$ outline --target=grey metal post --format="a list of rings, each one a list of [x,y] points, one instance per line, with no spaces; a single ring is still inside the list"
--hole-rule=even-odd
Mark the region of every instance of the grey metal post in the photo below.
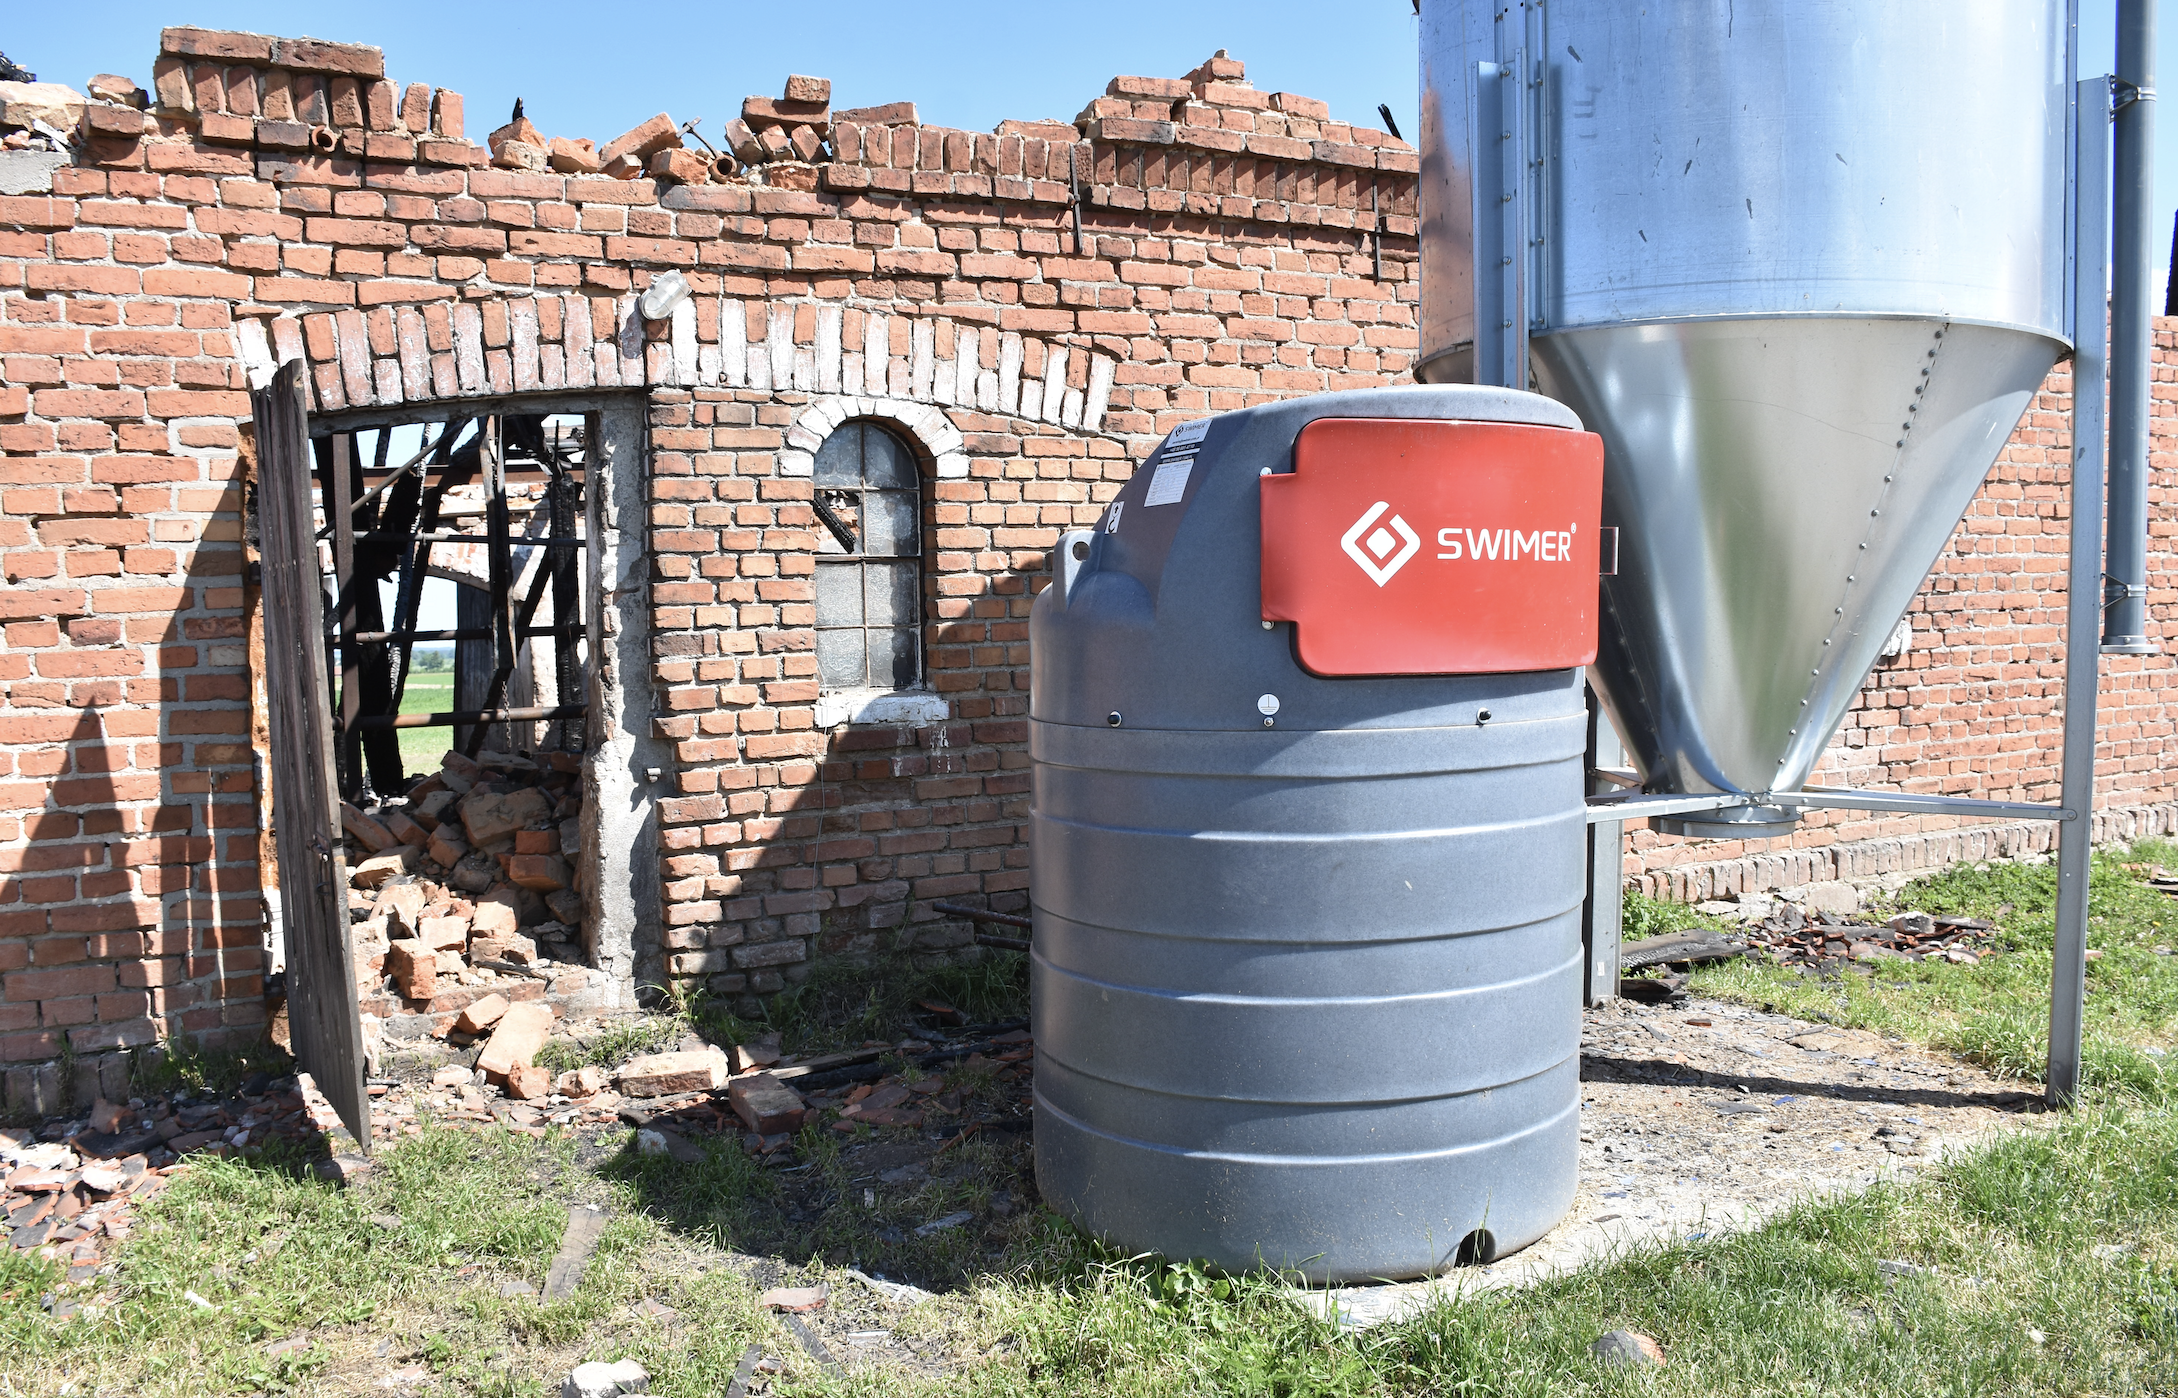
[[[1619,973],[1619,948],[1623,933],[1623,821],[1596,821],[1587,825],[1589,876],[1582,914],[1585,1002],[1596,1006],[1616,996]],[[1592,686],[1587,692],[1587,771],[1619,767],[1624,761],[1623,747]],[[1588,795],[1606,794],[1620,788],[1592,777],[1588,786]]]
[[[2100,656],[2098,649],[2105,430],[2104,393],[2108,368],[2105,333],[2108,238],[2109,79],[2095,77],[2076,86],[2073,415],[2062,781],[2062,803],[2071,815],[2061,826],[2046,1095],[2051,1106],[2066,1106],[2076,1098],[2080,1073]]]
[[[2118,0],[2112,181],[2108,518],[2101,648],[2110,653],[2157,654],[2146,633],[2146,544],[2150,406],[2153,220],[2150,178],[2154,160],[2155,0]]]

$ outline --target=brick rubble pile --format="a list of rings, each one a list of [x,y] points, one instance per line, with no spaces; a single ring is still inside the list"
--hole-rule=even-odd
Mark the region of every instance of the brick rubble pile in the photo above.
[[[581,809],[580,759],[564,752],[483,752],[475,761],[449,750],[438,769],[402,797],[366,810],[344,805],[356,977],[370,1040],[390,1023],[399,1038],[426,1033],[462,1044],[542,1013],[537,1043],[553,1021],[547,994],[563,997],[586,986]],[[495,1082],[528,1059],[491,1068]]]
[[[1029,1119],[1025,1094],[1033,1072],[1034,1045],[1026,1028],[1001,1025],[968,1031],[958,1038],[867,1041],[859,1049],[804,1057],[780,1054],[776,1036],[753,1045],[736,1045],[730,1053],[691,1042],[678,1051],[639,1057],[620,1068],[616,1082],[629,1101],[616,1113],[621,1121],[639,1127],[638,1150],[686,1155],[692,1147],[685,1136],[736,1135],[745,1150],[768,1157],[790,1152],[797,1133],[813,1122],[850,1137],[864,1128],[899,1128],[961,1136],[981,1129],[1024,1130]],[[961,1076],[984,1073],[1017,1101],[993,1118],[978,1117]]]
[[[1770,959],[1783,964],[1810,966],[1834,965],[1848,960],[1866,962],[1889,959],[1942,960],[1971,965],[1992,951],[1986,939],[1996,928],[1988,922],[1960,916],[1907,912],[1882,923],[1832,912],[1816,912],[1782,901],[1759,923],[1748,929],[1747,935],[1765,948]]]

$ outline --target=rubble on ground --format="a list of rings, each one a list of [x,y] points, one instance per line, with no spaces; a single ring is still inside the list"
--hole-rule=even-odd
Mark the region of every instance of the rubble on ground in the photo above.
[[[649,1393],[649,1374],[640,1363],[630,1358],[612,1362],[592,1361],[577,1366],[563,1383],[562,1398],[615,1398],[619,1396]]]
[[[783,1054],[776,1032],[748,1043],[719,1046],[687,1034],[675,1048],[636,1054],[614,1068],[593,1064],[555,1073],[529,1065],[502,1066],[488,1042],[469,1060],[371,1083],[374,1138],[385,1142],[418,1133],[426,1121],[498,1125],[537,1136],[554,1127],[579,1130],[615,1123],[639,1129],[647,1153],[694,1158],[698,1139],[726,1136],[753,1155],[790,1158],[795,1135],[813,1121],[850,1136],[862,1127],[937,1130],[951,1137],[983,1129],[1018,1130],[1028,1125],[1026,1102],[1005,1119],[977,1120],[956,1077],[962,1072],[989,1071],[999,1085],[1026,1089],[1033,1069],[1034,1045],[1022,1022],[926,1030],[932,1037],[865,1042],[857,1048],[811,1055]],[[631,1021],[607,1018],[558,1023],[552,1035],[578,1053]]]
[[[579,756],[558,751],[512,752],[486,750],[473,759],[452,751],[404,796],[364,809],[343,803],[356,976],[368,1043],[430,1035],[462,1048],[482,1038],[534,1038],[529,1055],[543,1042],[534,1004],[558,1010],[593,984],[586,953]],[[487,1066],[495,1083],[531,1060],[502,1053]]]
[[[594,1134],[633,1127],[676,1160],[700,1160],[706,1141],[724,1140],[774,1166],[794,1162],[796,1134],[815,1122],[852,1139],[888,1129],[904,1141],[921,1134],[933,1156],[977,1132],[1016,1133],[1027,1130],[1034,1047],[1024,1023],[966,1026],[926,1030],[930,1037],[866,1042],[854,1049],[810,1055],[782,1053],[777,1035],[720,1048],[690,1036],[675,1050],[634,1056],[616,1069],[595,1064],[554,1072],[536,1064],[551,1034],[573,1049],[629,1026],[626,1018],[554,1023],[539,1001],[507,1001],[468,1049],[426,1047],[440,1062],[405,1060],[402,1079],[371,1079],[373,1145],[391,1145],[432,1125],[499,1128],[540,1138],[555,1129]],[[106,1248],[128,1236],[134,1211],[200,1155],[254,1156],[282,1141],[314,1159],[313,1172],[332,1183],[350,1183],[371,1168],[341,1127],[336,1113],[307,1077],[256,1073],[230,1094],[178,1089],[117,1104],[101,1101],[85,1116],[0,1132],[0,1205],[10,1246],[69,1266],[69,1284],[89,1286],[106,1266]],[[997,1105],[971,1101],[961,1078],[986,1073],[1005,1095]],[[493,1047],[510,1029],[517,1034],[495,1058]]]
[[[860,1127],[938,1129],[956,1135],[987,1128],[1014,1129],[1027,1125],[1027,1114],[1001,1122],[973,1120],[965,1094],[945,1070],[990,1070],[1001,1085],[1026,1084],[1033,1070],[1034,1045],[1024,1025],[1006,1024],[963,1029],[957,1038],[866,1042],[857,1049],[805,1057],[779,1054],[776,1037],[724,1053],[701,1049],[637,1058],[622,1068],[617,1081],[626,1102],[617,1114],[622,1121],[662,1136],[666,1152],[691,1135],[737,1134],[744,1149],[766,1157],[787,1148],[807,1123],[821,1122],[833,1131],[852,1136]],[[697,1074],[726,1073],[717,1088],[701,1084]],[[888,1074],[887,1065],[905,1062],[905,1070]],[[666,1069],[685,1076],[667,1079]]]
[[[230,1096],[178,1089],[116,1103],[99,1100],[85,1116],[48,1122],[41,1127],[0,1129],[0,1204],[8,1246],[68,1264],[70,1283],[85,1282],[98,1272],[105,1247],[128,1236],[134,1207],[156,1196],[197,1155],[255,1154],[276,1139],[315,1145],[339,1125],[335,1110],[302,1078],[257,1073]],[[336,1177],[360,1163],[351,1156]]]
[[[1962,916],[1908,911],[1881,921],[1849,914],[1809,911],[1791,903],[1779,902],[1762,920],[1745,931],[1773,962],[1799,966],[1834,966],[1847,961],[1868,962],[1883,960],[1942,960],[1971,965],[1990,952],[1989,936],[1997,930],[1993,923]]]
[[[1678,1004],[1686,999],[1693,966],[1745,956],[1762,959],[1812,975],[1832,974],[1848,964],[1866,965],[1885,960],[1908,961],[1942,960],[1971,966],[2000,948],[1991,941],[1998,930],[1993,923],[1962,916],[1909,911],[1880,922],[1865,915],[1810,908],[1778,899],[1764,911],[1742,913],[1731,903],[1704,904],[1703,910],[1718,916],[1740,916],[1745,923],[1728,938],[1704,928],[1623,943],[1619,995],[1646,1004]],[[1660,975],[1645,974],[1648,967],[1664,967]]]

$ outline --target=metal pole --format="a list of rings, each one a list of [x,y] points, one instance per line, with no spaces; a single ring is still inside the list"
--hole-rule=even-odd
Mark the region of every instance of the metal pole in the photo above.
[[[2146,636],[2146,553],[2152,324],[2151,258],[2153,245],[2151,182],[2154,154],[2155,82],[2155,0],[2118,0],[2112,178],[2108,525],[2101,649],[2114,653],[2153,654],[2159,649]]]
[[[2103,510],[2108,242],[2109,85],[2106,77],[2078,82],[2076,92],[2073,414],[2062,780],[2062,803],[2075,817],[2059,827],[2059,877],[2052,977],[2047,1092],[2050,1106],[2068,1106],[2077,1096],[2080,1074],[2099,673],[2100,543]]]
[[[1617,996],[1619,950],[1623,934],[1623,821],[1607,820],[1587,824],[1588,854],[1587,894],[1582,912],[1585,1002],[1593,1007]],[[1618,767],[1625,760],[1618,736],[1592,687],[1587,690],[1587,772]],[[1588,780],[1588,795],[1604,794],[1619,789],[1608,782],[1592,776]]]

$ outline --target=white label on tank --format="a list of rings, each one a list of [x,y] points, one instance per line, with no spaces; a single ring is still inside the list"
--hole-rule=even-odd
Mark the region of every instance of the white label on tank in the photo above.
[[[1207,418],[1185,423],[1170,433],[1160,449],[1159,462],[1144,500],[1145,508],[1176,503],[1183,498],[1194,458],[1210,424]]]
[[[1146,508],[1179,502],[1183,498],[1193,462],[1192,454],[1178,459],[1161,462],[1154,474],[1143,502]]]

